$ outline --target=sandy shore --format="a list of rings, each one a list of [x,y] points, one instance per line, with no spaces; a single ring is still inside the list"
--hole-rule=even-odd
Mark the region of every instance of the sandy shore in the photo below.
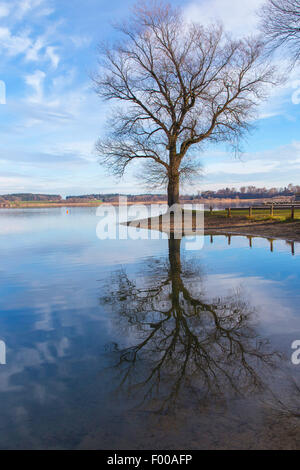
[[[287,241],[293,241],[300,242],[300,221],[291,222],[273,221],[275,220],[265,221],[252,221],[245,217],[239,217],[229,218],[223,217],[205,216],[204,221],[204,234],[208,235],[227,234],[253,236],[262,237],[272,239],[283,239]],[[162,231],[166,233],[174,233],[183,232],[184,236],[203,232],[202,226],[197,227],[196,218],[193,217],[192,227],[185,227],[183,224],[183,231],[180,224],[175,224],[171,221],[157,217],[138,220],[132,222],[128,222],[129,226]]]
[[[251,221],[236,217],[235,219],[227,218],[222,219],[213,217],[205,217],[205,233],[210,234],[225,233],[230,234],[240,234],[244,235],[266,237],[264,238],[282,239],[290,241],[296,241],[300,242],[300,221],[289,222],[275,221],[271,220],[262,222]]]
[[[275,239],[282,239],[287,241],[291,241],[300,242],[300,222],[296,222],[294,223],[279,223],[248,225],[238,227],[234,226],[220,229],[207,228],[205,231],[206,234],[225,234],[242,235],[262,237],[266,238]]]

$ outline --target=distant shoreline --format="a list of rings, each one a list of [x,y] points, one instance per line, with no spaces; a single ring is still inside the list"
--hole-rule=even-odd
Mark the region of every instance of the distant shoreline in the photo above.
[[[119,206],[119,201],[89,202],[70,202],[66,201],[56,202],[41,202],[37,201],[29,202],[24,202],[20,201],[16,202],[8,202],[0,204],[0,209],[36,208],[67,207],[94,207],[111,205],[114,206]],[[182,204],[203,204],[208,207],[231,205],[237,206],[240,205],[247,206],[255,204],[262,204],[266,202],[272,202],[272,198],[250,199],[222,199],[216,198],[214,199],[194,199],[192,200],[184,199],[179,202]],[[166,205],[168,200],[148,200],[144,201],[128,201],[126,205],[157,205],[159,204]]]
[[[65,202],[61,203],[41,203],[37,202],[31,203],[21,202],[16,204],[12,203],[13,204],[0,205],[0,209],[9,209],[30,208],[42,208],[73,207],[97,207],[103,204],[103,203],[96,202],[98,203],[69,203]]]

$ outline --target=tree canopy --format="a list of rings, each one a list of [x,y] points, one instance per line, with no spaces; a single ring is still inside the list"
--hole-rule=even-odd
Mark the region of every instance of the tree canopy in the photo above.
[[[263,42],[258,38],[249,38],[234,40],[225,33],[220,25],[203,26],[199,24],[186,22],[181,11],[166,4],[153,2],[149,6],[143,4],[135,8],[133,16],[129,22],[117,27],[123,40],[101,47],[99,60],[100,68],[94,79],[96,93],[106,100],[112,100],[119,105],[114,110],[108,124],[106,137],[99,139],[96,147],[101,160],[115,175],[122,176],[129,163],[135,160],[146,161],[142,176],[152,185],[167,183],[169,205],[179,202],[179,180],[194,174],[199,168],[199,154],[192,151],[207,142],[229,142],[236,147],[240,138],[248,129],[260,101],[266,97],[271,84],[275,83],[275,69],[263,57]]]
[[[299,62],[300,58],[300,0],[267,0],[266,4],[262,7],[261,13],[262,21],[262,29],[269,43],[270,49],[273,50],[281,46],[285,46],[289,50],[292,59],[294,63]]]

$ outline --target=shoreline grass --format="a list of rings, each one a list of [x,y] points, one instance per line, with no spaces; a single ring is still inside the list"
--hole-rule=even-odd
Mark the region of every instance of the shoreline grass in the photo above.
[[[217,218],[224,219],[224,218],[233,220],[239,218],[239,219],[243,218],[246,222],[247,219],[250,222],[262,222],[266,221],[283,222],[292,222],[300,220],[300,209],[295,209],[294,215],[294,219],[292,219],[291,214],[291,209],[280,209],[274,208],[273,215],[270,214],[270,210],[268,207],[266,210],[262,209],[257,210],[253,209],[252,212],[252,216],[249,216],[249,209],[240,208],[242,209],[231,211],[231,215],[229,218],[226,210],[220,210],[211,212],[206,210],[205,213],[205,218]]]

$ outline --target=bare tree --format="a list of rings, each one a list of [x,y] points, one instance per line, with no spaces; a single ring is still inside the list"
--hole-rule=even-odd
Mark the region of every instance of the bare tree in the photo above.
[[[283,45],[289,49],[292,59],[294,63],[299,62],[300,58],[300,0],[267,0],[267,3],[263,6],[261,11],[262,23],[262,29],[269,43],[270,49],[274,50]]]
[[[97,150],[102,162],[117,175],[122,176],[130,161],[146,159],[147,165],[144,173],[152,183],[168,183],[168,206],[179,202],[179,183],[181,178],[189,176],[197,170],[199,158],[193,150],[207,142],[229,142],[236,145],[243,132],[247,130],[261,99],[265,97],[270,84],[274,82],[274,68],[263,60],[263,43],[258,39],[252,38],[236,41],[224,34],[221,26],[213,25],[207,28],[197,24],[185,22],[181,11],[162,3],[152,3],[150,7],[139,3],[130,22],[117,28],[123,35],[123,40],[100,49],[100,70],[94,78],[96,93],[106,100],[115,100],[119,105],[109,122],[109,136],[97,142]]]

